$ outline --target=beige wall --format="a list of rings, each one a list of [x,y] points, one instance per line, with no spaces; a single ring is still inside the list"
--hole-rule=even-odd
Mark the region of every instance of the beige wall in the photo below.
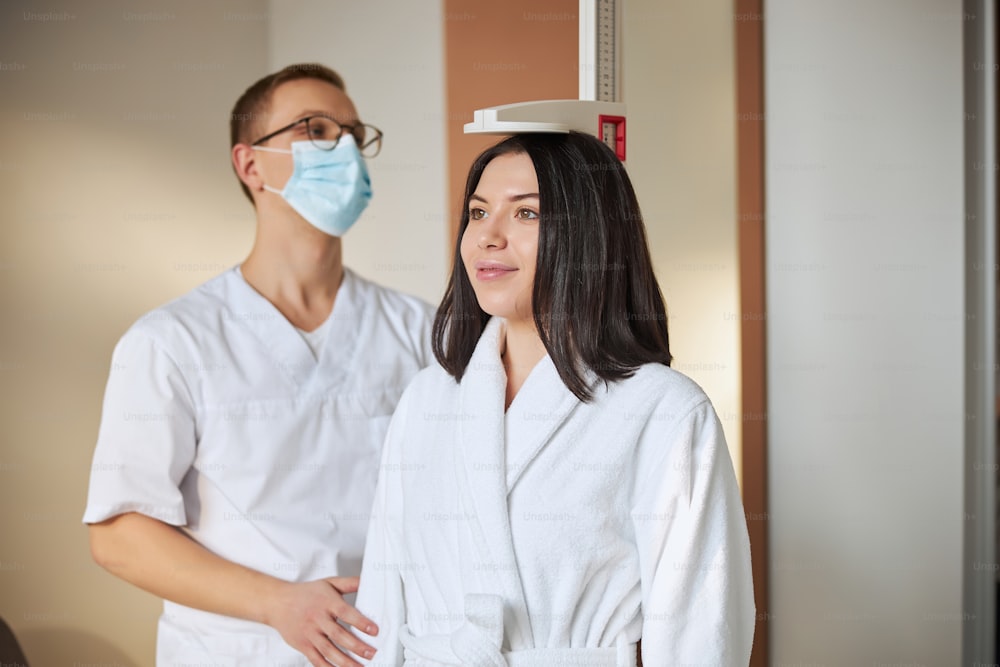
[[[448,264],[447,245],[443,27],[441,2],[385,0],[357,2],[331,2],[320,0],[273,0],[269,30],[269,69],[275,70],[290,63],[317,60],[329,64],[344,76],[348,90],[363,117],[386,133],[382,152],[369,163],[374,193],[372,203],[344,240],[344,262],[359,273],[378,282],[437,303],[443,294]]]
[[[246,85],[266,71],[265,3],[219,0],[210,3],[52,0],[44,2],[5,2],[0,31],[0,305],[0,612],[19,635],[31,663],[39,666],[84,664],[151,665],[159,601],[115,579],[92,563],[81,519],[101,402],[112,346],[134,318],[239,261],[250,247],[254,220],[228,166],[228,116],[232,103]]]
[[[982,665],[961,654],[963,625],[982,622],[963,607],[964,453],[964,395],[965,255],[963,66],[963,3],[958,0],[844,0],[767,0],[765,22],[767,257],[771,611],[771,656],[775,664],[875,665]]]
[[[453,250],[454,238],[461,214],[465,184],[470,165],[481,151],[501,140],[503,136],[483,134],[464,134],[464,124],[470,122],[476,109],[533,100],[578,98],[578,0],[511,0],[501,3],[485,3],[480,0],[445,0],[445,42],[447,85],[447,123],[449,203],[449,251]],[[539,45],[544,44],[546,48],[524,48],[524,44]]]
[[[667,304],[671,348],[675,358],[673,367],[697,381],[707,392],[721,418],[737,473],[741,470],[741,435],[739,321],[735,172],[735,91],[733,31],[733,4],[728,0],[627,0],[623,24],[623,100],[627,105],[627,165],[644,215],[657,276]]]

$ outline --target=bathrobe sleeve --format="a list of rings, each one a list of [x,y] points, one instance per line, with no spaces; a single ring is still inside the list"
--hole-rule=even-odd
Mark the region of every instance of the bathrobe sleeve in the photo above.
[[[358,656],[353,656],[358,662],[376,667],[397,667],[403,664],[403,654],[398,632],[405,621],[405,606],[403,601],[401,534],[401,475],[408,469],[401,459],[401,440],[399,434],[405,431],[407,395],[404,394],[389,425],[383,449],[380,468],[367,536],[356,604],[356,609],[379,625],[379,633],[375,638],[351,629],[357,636],[376,649],[377,653],[370,662]]]
[[[642,435],[641,449],[655,452],[648,460],[656,461],[636,483],[632,520],[640,556],[643,619],[641,654],[645,665],[699,664],[729,667],[749,664],[755,619],[748,535],[740,495],[721,425],[708,399],[702,399],[684,413],[664,402],[651,417]]]

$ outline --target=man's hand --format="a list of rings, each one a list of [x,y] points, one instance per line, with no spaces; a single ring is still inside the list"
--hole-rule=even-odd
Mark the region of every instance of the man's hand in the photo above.
[[[336,577],[300,583],[289,582],[226,560],[206,549],[177,528],[141,514],[127,513],[90,526],[91,549],[96,562],[113,574],[153,594],[180,604],[228,616],[266,623],[277,630],[288,644],[306,655],[315,667],[356,667],[358,663],[345,656],[338,645],[366,658],[373,656],[375,651],[336,621],[341,622],[369,635],[378,634],[377,626],[343,600],[342,594],[357,591],[358,579]]]
[[[358,577],[332,577],[324,579],[300,583],[289,582],[278,591],[264,621],[277,630],[288,644],[305,655],[314,667],[327,667],[331,664],[341,667],[361,667],[358,663],[347,656],[341,649],[345,648],[360,656],[370,659],[375,653],[374,649],[360,640],[341,624],[352,626],[369,635],[376,636],[378,629],[374,623],[344,601],[342,594],[357,592],[358,586]]]

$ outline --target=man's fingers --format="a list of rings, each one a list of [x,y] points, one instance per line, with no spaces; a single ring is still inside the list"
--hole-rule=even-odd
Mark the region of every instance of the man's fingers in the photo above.
[[[305,655],[309,660],[309,664],[315,667],[330,667],[330,665],[336,665],[336,667],[362,667],[360,665],[349,658],[334,647],[327,649],[325,646],[323,652],[315,647],[310,647]]]
[[[332,585],[341,594],[357,592],[359,585],[359,577],[330,577],[325,580]]]
[[[322,646],[318,649],[327,662],[338,667],[362,667],[360,664],[346,656],[339,648],[330,641],[328,637],[323,637],[324,641]]]
[[[370,619],[363,615],[356,609],[350,605],[341,598],[332,608],[335,617],[344,623],[355,628],[368,635],[377,636],[379,630],[377,625]],[[357,591],[358,577],[333,577],[325,580],[341,594]]]
[[[377,625],[354,608],[344,603],[343,606],[338,606],[335,612],[336,617],[342,622],[370,636],[377,636],[379,630]]]
[[[313,647],[309,647],[308,649],[304,649],[303,652],[313,667],[329,667],[330,663],[320,654],[320,652]]]
[[[336,646],[345,648],[362,657],[369,659],[373,657],[375,653],[375,649],[363,641],[341,625],[331,618],[328,622],[323,624],[320,628],[326,639]]]

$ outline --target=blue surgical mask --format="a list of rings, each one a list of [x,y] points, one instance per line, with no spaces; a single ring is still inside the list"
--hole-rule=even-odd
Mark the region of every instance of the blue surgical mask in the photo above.
[[[372,193],[367,168],[352,135],[342,136],[333,150],[323,150],[310,141],[293,141],[291,150],[257,146],[252,147],[257,150],[291,154],[295,170],[282,190],[278,190],[265,184],[264,189],[282,196],[296,212],[316,228],[330,235],[340,237],[355,223],[370,201]]]

